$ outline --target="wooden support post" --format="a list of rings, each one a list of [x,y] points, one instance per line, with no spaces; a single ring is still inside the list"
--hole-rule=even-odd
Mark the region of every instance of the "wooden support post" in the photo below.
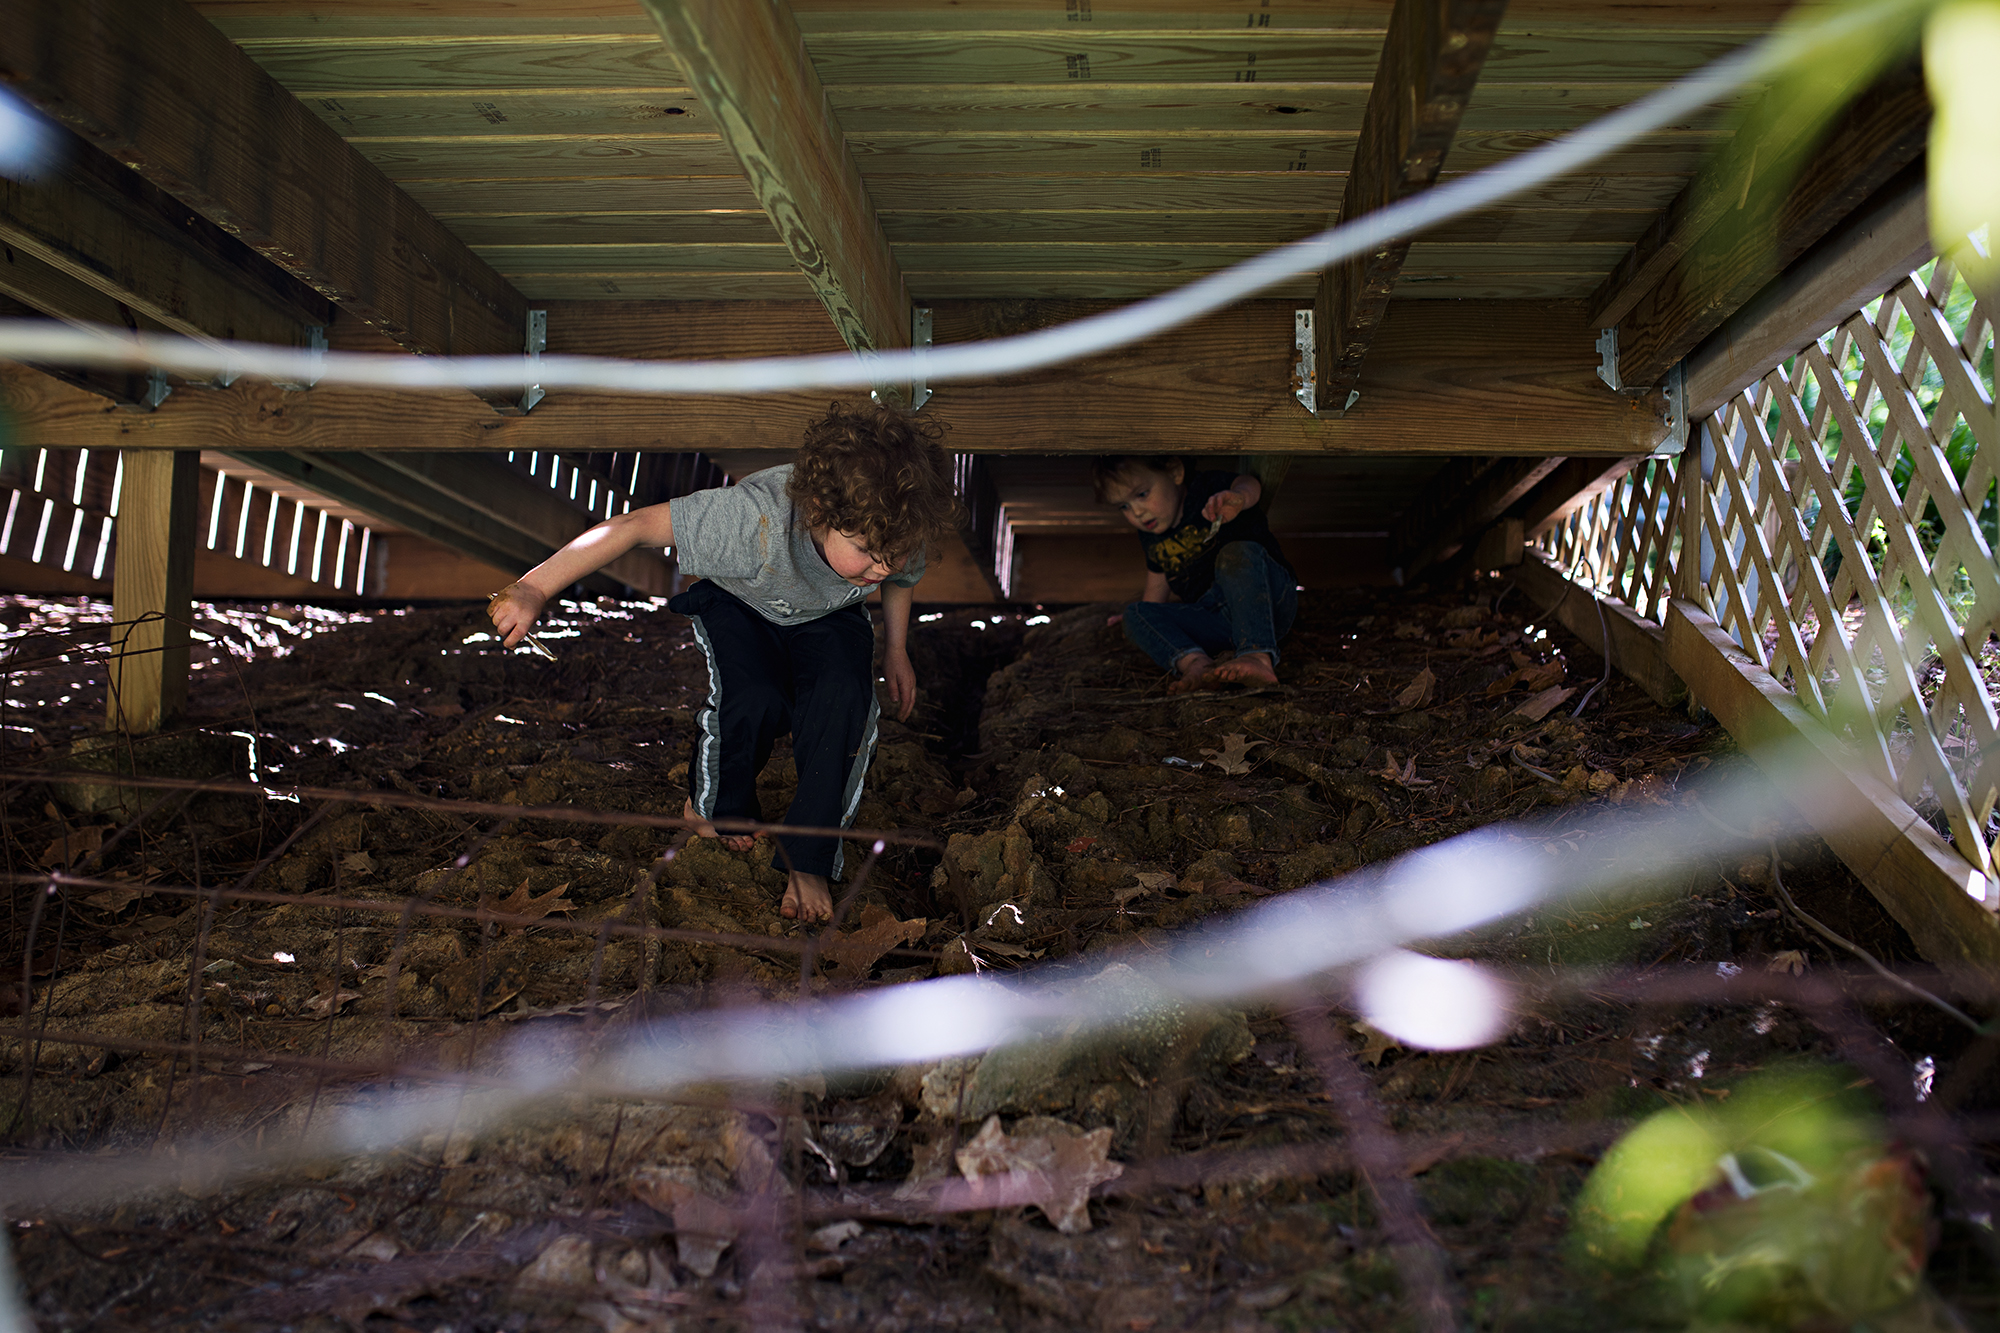
[[[1867,773],[1859,760],[1767,670],[1748,657],[1708,615],[1678,599],[1670,604],[1666,627],[1667,660],[1688,683],[1694,699],[1708,709],[1781,788],[1833,850],[1908,933],[1924,958],[1942,967],[1966,966],[1989,971],[2000,962],[2000,919],[1980,901],[1991,894],[1986,877],[1926,823],[1894,790]]]
[[[106,722],[111,729],[134,735],[154,732],[184,714],[188,693],[192,583],[196,546],[200,468],[199,452],[129,451],[123,455],[124,473],[118,504],[113,576],[113,611]]]

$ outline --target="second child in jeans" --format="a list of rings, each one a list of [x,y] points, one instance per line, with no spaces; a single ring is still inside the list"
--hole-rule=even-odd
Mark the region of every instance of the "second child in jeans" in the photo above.
[[[1259,506],[1264,491],[1257,477],[1218,471],[1187,471],[1184,462],[1170,457],[1123,455],[1096,458],[1092,471],[1098,501],[1115,506],[1139,533],[1147,572],[1141,600],[1127,605],[1122,619],[1128,637],[1165,669],[1176,673],[1169,692],[1224,685],[1275,685],[1279,643],[1296,617],[1296,579]],[[1235,654],[1224,662],[1215,659],[1226,651]]]

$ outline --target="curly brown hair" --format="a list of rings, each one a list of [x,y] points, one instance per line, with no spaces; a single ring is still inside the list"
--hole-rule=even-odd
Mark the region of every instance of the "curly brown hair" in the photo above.
[[[920,419],[898,409],[875,405],[852,411],[834,402],[824,418],[807,427],[787,489],[800,520],[811,529],[832,529],[857,539],[865,551],[892,565],[900,565],[914,552],[959,525],[961,511],[954,490],[950,465],[940,443],[946,428],[934,419]]]

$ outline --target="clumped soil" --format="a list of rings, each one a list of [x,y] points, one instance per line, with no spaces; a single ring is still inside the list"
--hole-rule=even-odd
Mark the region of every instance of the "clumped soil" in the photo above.
[[[506,814],[512,805],[678,816],[706,673],[683,620],[649,603],[566,603],[543,637],[557,660],[498,649],[469,605],[337,613],[287,606],[204,608],[189,727],[136,752],[100,743],[102,607],[11,599],[4,768],[94,766],[403,795],[416,807],[12,780],[0,812],[12,888],[8,954],[25,968],[40,1041],[0,1040],[0,1108],[15,1165],[171,1155],[192,1139],[258,1151],[428,1069],[495,1073],[481,1055],[529,1032],[579,1058],[663,1015],[984,970],[1083,977],[1216,928],[1237,910],[1488,824],[1559,849],[1587,836],[1585,814],[1693,806],[1703,781],[1749,770],[1725,734],[1610,678],[1571,716],[1603,667],[1500,579],[1434,591],[1306,594],[1274,690],[1175,694],[1098,607],[933,610],[911,635],[923,699],[907,724],[888,719],[855,827],[922,836],[886,845],[802,984],[802,929],[781,917],[768,844],[742,855],[664,827]],[[1347,1155],[1346,1109],[1313,1064],[1310,1033],[1270,1005],[1193,1017],[1158,1041],[1053,1054],[1007,1081],[949,1063],[655,1100],[559,1096],[497,1128],[230,1176],[205,1165],[114,1202],[13,1210],[15,1257],[31,1313],[43,1328],[604,1329],[737,1327],[1230,1330],[1416,1326],[1373,1191]],[[1525,914],[1445,950],[1510,972],[1522,998],[1506,1036],[1471,1052],[1413,1051],[1333,1010],[1447,1259],[1446,1291],[1462,1327],[1534,1329],[1656,1325],[1661,1314],[1565,1265],[1572,1204],[1593,1163],[1622,1132],[1661,1107],[1721,1104],[1753,1072],[1834,1057],[1833,1044],[1797,1005],[1703,998],[1700,981],[1736,974],[1845,978],[1852,965],[1780,908],[1773,871],[1804,908],[1893,967],[1920,962],[1908,939],[1815,837],[1780,833],[1778,856],[1714,856],[1618,895]],[[1096,1132],[1094,1152],[1128,1168],[1087,1203],[1088,1231],[1058,1232],[1041,1209],[927,1212],[918,1184],[945,1175],[992,1111],[1018,1138]],[[1955,1112],[1990,1109],[1992,1051],[1933,1010],[1868,993],[1855,1007]],[[1942,1193],[1930,1283],[1961,1319],[1991,1327],[1998,1309],[1978,1230]],[[795,776],[782,746],[759,784],[767,818],[782,818]],[[1687,979],[1680,1000],[1637,1002],[1618,983]],[[78,880],[50,894],[38,874],[67,867]],[[643,939],[606,925],[666,927]]]

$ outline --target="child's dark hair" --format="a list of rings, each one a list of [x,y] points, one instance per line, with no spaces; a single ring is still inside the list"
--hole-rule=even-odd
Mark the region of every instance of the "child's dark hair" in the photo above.
[[[807,427],[787,490],[801,520],[810,528],[835,530],[857,538],[865,551],[890,564],[901,564],[909,555],[958,526],[960,511],[948,462],[940,444],[945,427],[934,419],[921,419],[895,408],[876,405],[850,411],[835,402],[825,417]]]
[[[1164,476],[1170,474],[1178,459],[1167,455],[1099,455],[1092,460],[1092,475],[1094,495],[1098,502],[1105,503],[1113,486],[1140,470],[1148,470]]]

